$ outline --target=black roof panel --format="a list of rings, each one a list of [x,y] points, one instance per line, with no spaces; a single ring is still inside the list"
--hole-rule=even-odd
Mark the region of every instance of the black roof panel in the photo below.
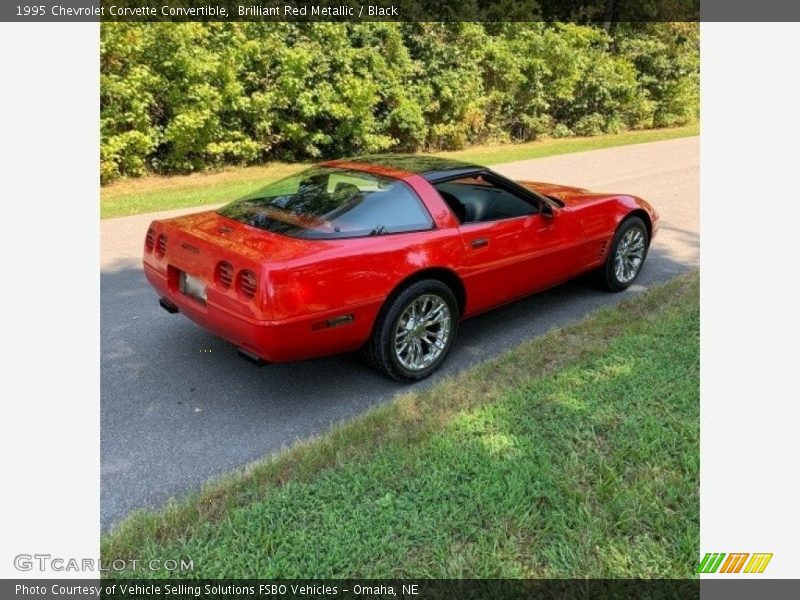
[[[417,155],[399,154],[380,154],[358,157],[350,160],[353,162],[377,165],[410,172],[420,175],[430,180],[438,179],[459,171],[467,172],[472,170],[484,168],[479,165],[459,160],[421,154]]]

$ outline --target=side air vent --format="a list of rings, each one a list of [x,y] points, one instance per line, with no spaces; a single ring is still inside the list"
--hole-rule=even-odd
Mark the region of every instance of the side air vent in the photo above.
[[[155,248],[157,256],[162,257],[165,255],[167,246],[167,238],[165,234],[160,234],[157,239],[156,248]]]
[[[232,264],[227,261],[220,261],[216,267],[216,281],[223,289],[229,289],[233,283],[234,275],[234,270]]]
[[[598,244],[598,248],[597,259],[601,259],[605,256],[607,249],[609,245],[609,240],[603,240]]]
[[[257,288],[257,278],[255,273],[246,269],[239,272],[237,279],[237,289],[241,294],[250,299],[254,298]]]
[[[151,252],[154,250],[155,242],[155,233],[153,228],[148,228],[145,241],[145,247],[147,252]]]

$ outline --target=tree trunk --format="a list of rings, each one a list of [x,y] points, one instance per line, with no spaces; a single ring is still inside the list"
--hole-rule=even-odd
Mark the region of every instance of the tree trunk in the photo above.
[[[603,28],[606,32],[610,34],[613,23],[614,11],[614,0],[606,0],[605,9]]]

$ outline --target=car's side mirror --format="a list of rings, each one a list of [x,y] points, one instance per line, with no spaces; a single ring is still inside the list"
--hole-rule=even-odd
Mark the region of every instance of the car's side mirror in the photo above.
[[[541,212],[543,216],[549,218],[553,218],[557,217],[560,213],[560,208],[550,205],[551,204],[544,203],[541,208]]]

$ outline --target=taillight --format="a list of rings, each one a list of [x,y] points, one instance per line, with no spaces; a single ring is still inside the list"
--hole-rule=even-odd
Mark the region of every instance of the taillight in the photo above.
[[[155,242],[155,231],[150,227],[147,231],[145,242],[145,247],[148,252],[152,252],[154,248]]]
[[[227,261],[222,261],[217,264],[216,268],[215,279],[220,286],[225,289],[229,289],[233,283],[234,271],[232,264]]]
[[[246,269],[239,272],[237,279],[237,289],[241,294],[250,299],[254,298],[257,288],[257,277],[255,273]]]
[[[156,248],[155,248],[157,256],[162,257],[164,256],[166,252],[167,242],[167,238],[165,234],[160,234],[157,239]]]

